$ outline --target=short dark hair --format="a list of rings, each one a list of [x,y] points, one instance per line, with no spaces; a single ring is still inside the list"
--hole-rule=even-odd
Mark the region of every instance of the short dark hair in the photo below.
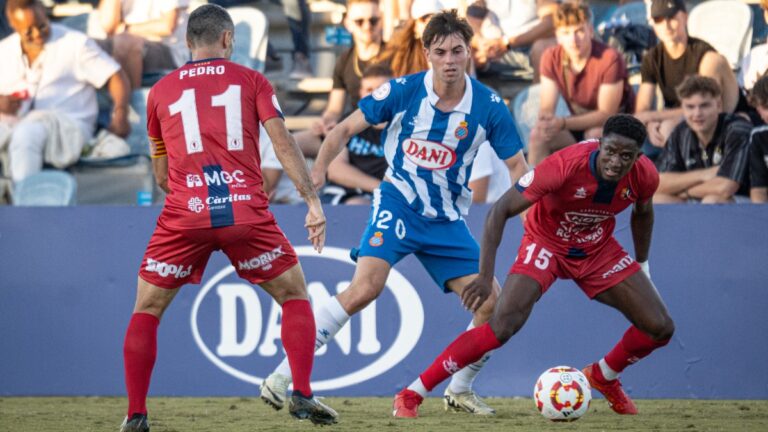
[[[232,19],[228,12],[221,6],[214,4],[206,4],[197,8],[189,15],[186,36],[187,40],[192,47],[204,46],[214,44],[225,30],[234,32],[234,24]]]
[[[459,17],[456,9],[453,9],[434,14],[427,24],[422,35],[422,41],[425,48],[429,48],[433,43],[439,41],[452,34],[458,33],[469,47],[473,35],[473,31],[466,19]]]
[[[676,92],[680,100],[690,97],[696,94],[707,94],[715,98],[719,98],[721,94],[721,90],[717,81],[712,78],[699,75],[690,75],[685,77],[681,84],[676,87]]]
[[[394,75],[389,65],[382,63],[377,63],[369,66],[363,71],[361,79],[362,78],[379,77],[390,78]]]
[[[647,130],[643,123],[641,122],[633,116],[628,114],[616,114],[607,119],[603,127],[603,136],[607,137],[608,135],[615,134],[629,139],[634,141],[641,148],[647,137]]]
[[[754,85],[752,89],[749,94],[749,101],[751,105],[755,107],[768,108],[768,73],[764,73],[758,80]]]

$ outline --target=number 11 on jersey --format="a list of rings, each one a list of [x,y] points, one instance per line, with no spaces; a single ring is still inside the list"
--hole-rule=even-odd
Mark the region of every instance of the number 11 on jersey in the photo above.
[[[224,107],[226,124],[227,140],[227,150],[232,151],[243,150],[243,142],[241,97],[241,85],[230,85],[222,94],[211,96],[211,107]],[[180,113],[185,137],[187,152],[189,154],[203,152],[203,147],[196,105],[196,98],[195,89],[188,89],[183,91],[181,97],[167,108],[172,116]]]

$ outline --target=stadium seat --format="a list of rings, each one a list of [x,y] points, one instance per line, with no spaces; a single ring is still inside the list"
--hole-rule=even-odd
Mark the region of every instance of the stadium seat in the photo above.
[[[235,47],[232,56],[232,61],[263,73],[265,68],[268,37],[268,22],[264,13],[257,9],[252,7],[232,7],[227,9],[233,19],[235,26]]]
[[[524,89],[517,94],[513,101],[513,115],[517,129],[523,144],[524,150],[527,153],[529,139],[531,130],[535,126],[539,112],[540,104],[540,87],[537,83]],[[557,104],[555,116],[569,116],[570,112],[563,98],[560,97]]]
[[[73,176],[66,172],[53,170],[43,170],[24,179],[15,185],[13,195],[13,205],[18,206],[70,206],[75,204],[76,198],[77,184]]]
[[[710,44],[721,54],[725,57],[733,69],[737,69],[741,60],[751,47],[752,37],[752,13],[749,6],[739,0],[711,0],[697,5],[690,12],[688,23],[689,35],[704,40]]]

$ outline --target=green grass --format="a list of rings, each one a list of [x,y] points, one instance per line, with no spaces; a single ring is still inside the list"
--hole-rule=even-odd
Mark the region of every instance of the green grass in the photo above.
[[[324,400],[340,412],[340,423],[324,430],[339,431],[484,431],[673,431],[768,431],[768,401],[651,400],[637,400],[640,416],[619,416],[610,411],[603,399],[594,400],[589,413],[574,423],[553,423],[541,418],[530,399],[489,398],[488,402],[498,410],[497,417],[487,418],[444,412],[441,399],[428,398],[422,406],[419,420],[404,420],[391,418],[391,398],[328,398]],[[158,398],[149,399],[150,419],[153,432],[221,431],[232,432],[271,431],[315,431],[319,428],[306,421],[299,422],[291,418],[286,411],[275,412],[256,398]],[[84,397],[0,397],[0,431],[45,432],[68,431],[117,431],[124,414],[126,398]]]

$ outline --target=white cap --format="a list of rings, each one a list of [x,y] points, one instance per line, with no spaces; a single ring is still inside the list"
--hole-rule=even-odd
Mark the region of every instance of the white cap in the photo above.
[[[411,19],[417,19],[427,15],[436,14],[442,11],[444,7],[440,0],[414,0],[411,7]]]

